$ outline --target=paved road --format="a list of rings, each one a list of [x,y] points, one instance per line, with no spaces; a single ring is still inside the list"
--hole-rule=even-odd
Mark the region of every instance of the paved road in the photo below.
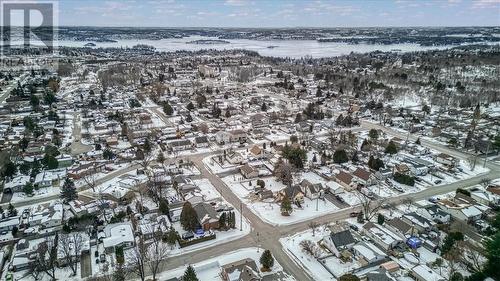
[[[163,270],[170,270],[188,264],[193,264],[211,258],[216,257],[241,248],[256,246],[271,250],[276,259],[283,267],[285,272],[292,275],[298,280],[302,281],[313,280],[310,276],[285,253],[279,241],[281,237],[291,235],[309,229],[310,220],[322,224],[331,223],[348,218],[351,212],[360,210],[360,206],[355,206],[339,210],[333,213],[289,225],[275,226],[265,222],[252,212],[248,208],[217,175],[212,174],[205,166],[202,160],[206,157],[220,152],[221,150],[179,157],[191,159],[200,171],[202,177],[207,178],[211,183],[230,204],[237,208],[241,206],[244,217],[250,222],[252,229],[249,235],[236,240],[210,247],[205,248],[182,255],[166,259]],[[386,202],[400,203],[404,198],[411,198],[416,201],[436,195],[453,191],[460,188],[479,184],[484,177],[492,179],[500,177],[500,166],[492,162],[488,162],[487,167],[491,170],[487,173],[453,183],[428,188],[420,192],[411,194],[405,194],[395,197],[387,198]],[[421,140],[422,145],[466,160],[470,155],[466,153],[456,151],[447,147],[427,141]],[[372,128],[380,129],[392,135],[405,139],[406,134],[368,122],[363,122],[362,126],[367,129]],[[101,183],[139,167],[140,165],[136,164],[124,169],[118,170],[100,179],[98,183]],[[13,206],[32,205],[34,201]],[[80,192],[89,188],[82,187]],[[49,200],[45,197],[41,202]],[[413,140],[417,137],[409,136]]]
[[[215,247],[200,250],[167,260],[167,265],[164,270],[173,269],[187,263],[196,263],[243,247],[258,246],[271,250],[276,259],[283,267],[285,272],[292,275],[298,280],[312,280],[284,251],[279,241],[281,237],[289,236],[308,229],[310,221],[314,221],[321,224],[325,224],[343,220],[349,217],[351,212],[360,210],[361,206],[355,206],[342,209],[330,214],[325,215],[305,221],[289,225],[277,226],[273,226],[265,222],[248,209],[244,203],[242,206],[244,216],[250,221],[252,229],[251,233],[247,236],[232,242],[219,245]],[[400,203],[407,198],[411,198],[415,201],[425,199],[440,194],[451,192],[457,189],[479,184],[483,178],[487,177],[491,179],[496,178],[500,176],[500,166],[492,162],[486,164],[490,171],[482,175],[478,175],[471,178],[453,183],[430,187],[417,193],[409,194],[402,194],[398,196],[384,199],[388,203]],[[242,202],[219,177],[209,172],[202,161],[203,158],[207,156],[202,154],[189,157],[195,164],[200,171],[203,177],[208,178],[214,187],[221,193],[225,200],[237,208]],[[422,145],[427,146],[431,148],[466,160],[470,155],[430,142],[421,140]],[[405,139],[406,135],[388,128],[367,122],[362,125],[366,128],[374,128],[381,129],[387,133]],[[410,139],[416,139],[416,137],[410,136]]]

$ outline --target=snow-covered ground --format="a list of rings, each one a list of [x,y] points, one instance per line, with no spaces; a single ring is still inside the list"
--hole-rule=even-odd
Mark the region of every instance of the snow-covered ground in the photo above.
[[[263,220],[271,224],[278,225],[285,225],[307,220],[339,210],[334,204],[327,200],[310,200],[309,198],[305,198],[301,208],[299,208],[293,204],[294,211],[288,216],[281,215],[280,204],[274,201],[274,199],[267,199],[263,201],[258,200],[253,194],[253,189],[256,185],[256,180],[252,180],[252,185],[250,185],[248,180],[242,180],[240,175],[235,176],[231,175],[223,178],[222,179],[228,186],[249,208],[253,212]],[[266,182],[265,187],[273,192],[277,192],[285,187],[282,183],[276,181],[274,177],[260,178]]]
[[[321,226],[315,231],[314,236],[311,230],[295,234],[296,235],[285,237],[279,240],[288,256],[306,271],[315,280],[335,280],[331,273],[321,265],[317,259],[311,255],[303,251],[300,245],[301,241],[309,240],[315,243],[321,240],[324,236],[329,234],[330,232],[327,227]],[[318,256],[326,256],[327,252],[322,248],[318,248]],[[342,269],[340,266],[338,269]]]
[[[221,266],[248,258],[254,260],[257,266],[260,267],[259,259],[264,249],[252,248],[244,248],[216,257],[192,265],[196,272],[198,279],[204,281],[221,281],[223,280],[220,275],[221,270]],[[260,272],[260,276],[266,275],[270,275],[282,272],[284,277],[277,279],[277,277],[272,280],[281,281],[291,281],[296,280],[291,276],[284,274],[282,266],[275,260],[274,266],[270,272],[264,273]],[[183,275],[187,267],[187,263],[185,266],[167,272],[163,272],[158,276],[159,280],[167,280],[176,277],[178,278]]]

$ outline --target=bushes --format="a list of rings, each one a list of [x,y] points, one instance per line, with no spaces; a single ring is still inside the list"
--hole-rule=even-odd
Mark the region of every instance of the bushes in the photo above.
[[[414,177],[409,176],[404,174],[402,174],[398,172],[397,171],[394,175],[394,180],[399,183],[411,186],[414,186],[415,182],[415,181]]]

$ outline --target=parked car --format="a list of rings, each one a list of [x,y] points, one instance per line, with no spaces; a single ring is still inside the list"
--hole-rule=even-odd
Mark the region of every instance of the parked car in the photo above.
[[[356,231],[360,230],[359,229],[356,225],[352,225],[348,226],[353,230]]]
[[[188,231],[189,232],[186,232],[182,234],[182,238],[185,240],[194,238],[194,234],[192,232]]]
[[[350,215],[350,217],[356,217],[361,213],[363,212],[351,212]]]

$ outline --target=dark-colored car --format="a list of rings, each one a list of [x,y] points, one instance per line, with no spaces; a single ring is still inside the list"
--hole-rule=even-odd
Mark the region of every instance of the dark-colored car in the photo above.
[[[361,213],[363,212],[351,212],[350,215],[350,217],[356,217]]]

